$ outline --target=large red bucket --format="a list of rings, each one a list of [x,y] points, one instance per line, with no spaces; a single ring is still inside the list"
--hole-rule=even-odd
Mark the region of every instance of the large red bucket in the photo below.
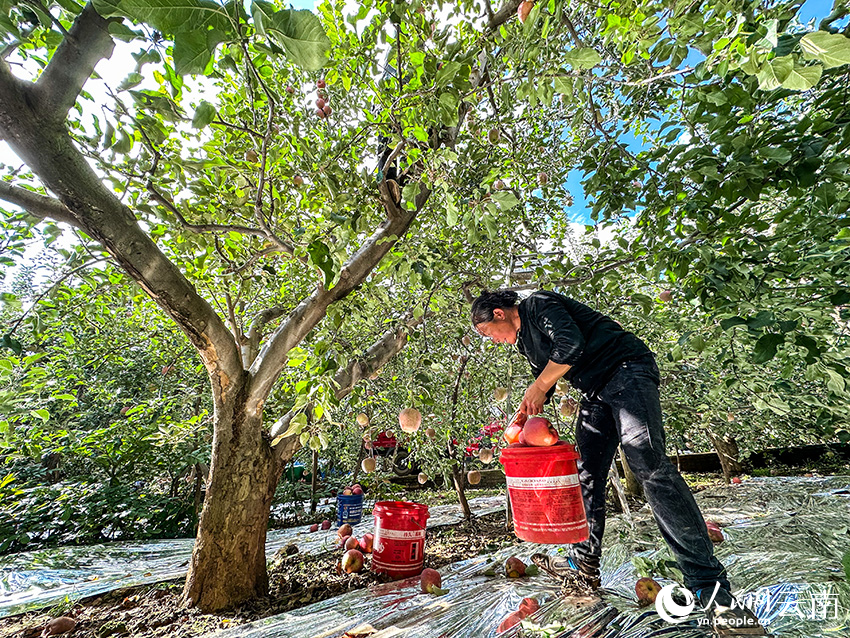
[[[502,450],[499,460],[504,466],[511,504],[516,535],[521,539],[532,542],[550,544],[577,543],[588,539],[588,528],[576,463],[579,456],[573,445],[560,442],[552,447],[533,447],[514,444]]]
[[[372,572],[384,573],[395,579],[415,576],[421,573],[424,565],[424,549],[427,520],[429,516],[428,507],[418,503],[394,501],[382,501],[375,504],[373,510],[375,521],[375,531],[371,564]]]

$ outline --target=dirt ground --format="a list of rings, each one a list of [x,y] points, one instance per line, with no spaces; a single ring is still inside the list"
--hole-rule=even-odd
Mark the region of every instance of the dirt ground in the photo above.
[[[279,551],[270,565],[270,596],[225,614],[203,614],[196,610],[183,607],[181,601],[183,580],[116,591],[72,605],[55,607],[45,611],[0,620],[0,637],[33,638],[39,636],[49,618],[67,615],[78,622],[73,631],[63,635],[76,638],[104,638],[108,636],[131,636],[135,638],[150,638],[157,637],[182,638],[231,627],[339,595],[351,589],[363,588],[385,581],[385,577],[374,575],[366,568],[359,574],[337,574],[336,565],[343,551],[329,551],[318,555],[302,556],[293,545]],[[426,567],[437,568],[518,542],[511,529],[506,528],[504,513],[497,513],[457,525],[429,528],[426,543]]]

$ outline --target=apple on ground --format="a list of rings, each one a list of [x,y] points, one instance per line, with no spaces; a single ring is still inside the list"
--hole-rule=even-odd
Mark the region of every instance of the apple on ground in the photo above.
[[[341,548],[344,548],[349,549],[345,547],[349,539],[353,538],[352,537],[351,535],[345,535],[343,536],[338,536],[337,542],[337,546]]]
[[[346,523],[339,527],[337,531],[337,535],[342,538],[342,537],[349,536],[353,533],[353,529],[351,525]]]
[[[731,483],[734,484],[741,484],[742,482],[742,480],[737,476],[731,478]]]
[[[358,549],[360,545],[360,541],[354,536],[349,536],[346,540],[343,546],[345,550]]]
[[[655,603],[656,597],[662,588],[653,578],[643,577],[636,582],[635,589],[639,605],[643,607]]]
[[[522,600],[519,607],[519,611],[524,612],[529,615],[535,613],[540,607],[538,601],[534,598],[527,597]]]
[[[420,588],[423,593],[429,593],[435,595],[442,595],[448,592],[441,588],[442,583],[441,576],[435,569],[426,568],[421,572],[420,579]]]
[[[312,533],[317,532],[319,529],[319,525],[320,524],[316,523],[312,525],[311,526],[309,530]]]
[[[329,530],[331,526],[331,521],[326,519],[322,521],[321,525],[321,529],[324,530]]]
[[[348,549],[343,555],[341,563],[342,569],[347,573],[358,573],[363,569],[364,558],[363,554],[357,549]]]
[[[371,554],[373,550],[374,536],[372,533],[367,533],[360,539],[359,544],[359,548],[364,554],[367,553]]]
[[[526,575],[526,566],[524,562],[515,556],[511,556],[507,560],[505,564],[506,576],[509,578],[518,578]]]
[[[707,531],[709,538],[713,543],[718,544],[724,541],[724,536],[719,525],[713,521],[706,521],[706,525]]]
[[[51,636],[63,634],[71,631],[76,627],[77,621],[73,618],[66,616],[62,616],[52,619],[46,624],[40,636]],[[29,635],[25,630],[24,634]]]
[[[511,613],[502,620],[498,628],[498,633],[502,633],[512,628],[520,623],[524,617],[521,612],[517,611]]]

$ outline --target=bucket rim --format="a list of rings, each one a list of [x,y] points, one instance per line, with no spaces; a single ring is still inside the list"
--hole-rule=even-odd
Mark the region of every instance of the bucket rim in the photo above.
[[[580,458],[580,455],[576,449],[575,445],[564,441],[560,441],[553,446],[527,446],[517,443],[511,445],[501,450],[500,455],[500,462],[504,458],[532,456],[537,457],[542,455],[567,456],[566,460],[572,460]]]
[[[401,513],[407,510],[411,510],[417,513],[429,516],[428,506],[423,504],[413,502],[401,501],[379,501],[374,504],[373,509],[374,515],[380,512],[393,513]]]

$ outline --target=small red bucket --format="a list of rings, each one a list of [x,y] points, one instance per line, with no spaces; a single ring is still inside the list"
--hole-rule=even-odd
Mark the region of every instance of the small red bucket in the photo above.
[[[429,516],[428,507],[418,503],[394,501],[382,501],[375,504],[373,510],[375,521],[375,531],[371,564],[372,572],[384,573],[395,579],[411,577],[420,574],[424,565],[424,549],[427,520]]]
[[[533,447],[514,444],[502,450],[500,460],[504,467],[511,503],[515,533],[520,539],[532,542],[550,544],[576,543],[588,539],[588,528],[576,463],[579,456],[573,445],[560,442],[552,447]]]

